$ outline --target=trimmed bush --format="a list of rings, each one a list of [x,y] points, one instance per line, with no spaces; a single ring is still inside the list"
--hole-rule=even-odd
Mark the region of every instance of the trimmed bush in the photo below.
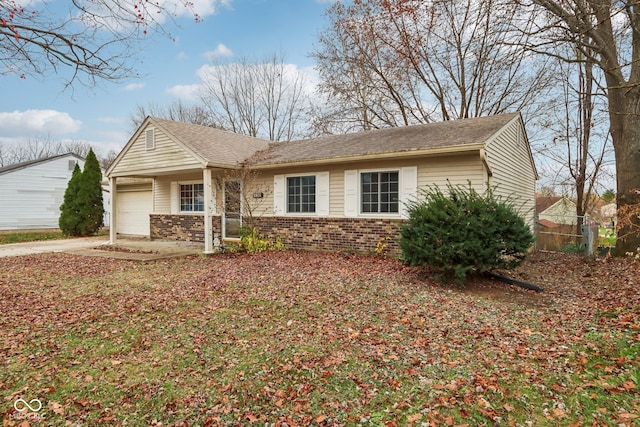
[[[422,197],[408,206],[409,220],[401,229],[400,247],[402,252],[401,257],[407,264],[415,266],[429,266],[445,281],[453,279],[458,282],[463,282],[468,275],[482,273],[497,268],[506,268],[515,266],[522,262],[534,240],[532,232],[517,212],[511,200],[496,196],[491,189],[484,195],[478,194],[469,184],[468,188],[448,185],[446,194],[437,187],[430,187],[420,193]]]

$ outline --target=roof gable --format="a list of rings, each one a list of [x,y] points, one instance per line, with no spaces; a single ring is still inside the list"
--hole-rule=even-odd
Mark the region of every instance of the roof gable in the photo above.
[[[460,150],[479,148],[515,117],[519,116],[519,112],[493,116],[474,118],[376,130],[297,141],[273,143],[265,150],[258,153],[247,160],[248,164],[263,166],[323,160],[331,161],[339,159],[390,154],[403,154],[408,155],[413,152],[434,151],[454,152]]]
[[[31,167],[55,160],[60,159],[66,157],[72,157],[77,160],[82,161],[86,160],[80,156],[79,156],[74,153],[67,153],[59,155],[33,160],[17,163],[0,168],[0,175],[10,173],[14,171]]]
[[[268,147],[268,142],[260,139],[233,133],[210,127],[151,117],[147,117],[122,150],[107,171],[107,176],[115,175],[140,174],[145,171],[157,171],[161,169],[199,168],[212,167],[233,168],[257,151]],[[151,150],[147,150],[144,142],[146,129],[156,129],[156,140],[157,146]]]

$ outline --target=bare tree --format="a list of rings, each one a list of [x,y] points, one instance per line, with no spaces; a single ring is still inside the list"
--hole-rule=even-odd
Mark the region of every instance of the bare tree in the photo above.
[[[183,104],[180,100],[167,106],[163,106],[158,104],[152,104],[147,107],[138,105],[136,111],[130,115],[130,120],[132,127],[133,132],[140,126],[147,116],[152,116],[165,119],[200,125],[205,126],[218,127],[204,106],[196,104],[192,105]]]
[[[559,48],[573,50],[577,62],[568,63],[558,59],[555,69],[558,82],[555,101],[542,120],[544,126],[548,128],[554,140],[537,147],[537,153],[545,159],[551,160],[556,170],[554,185],[569,186],[576,201],[577,231],[579,235],[584,215],[593,210],[596,204],[598,190],[602,191],[605,187],[599,188],[603,166],[612,159],[609,155],[611,147],[606,110],[606,97],[600,85],[601,75],[597,72],[592,61],[583,58],[582,52],[566,45]],[[568,57],[572,54],[567,52],[562,54]]]
[[[93,149],[92,145],[84,141],[75,140],[69,141],[55,141],[49,136],[43,139],[35,137],[27,139],[23,142],[10,145],[0,144],[0,167],[7,166],[18,163],[42,159],[63,154],[72,153],[85,158],[91,149]],[[112,150],[103,157],[97,155],[102,167],[107,162],[112,161],[118,153]]]
[[[536,38],[528,40],[527,48],[531,51],[558,56],[553,47],[565,43],[570,43],[580,50],[585,59],[593,62],[603,73],[606,85],[610,131],[616,162],[618,217],[631,213],[621,224],[616,245],[616,253],[621,254],[637,251],[640,246],[640,215],[633,213],[640,211],[640,128],[640,8],[636,0],[531,0],[518,2],[533,16],[539,17],[531,29]],[[576,61],[576,57],[561,57],[568,62]]]
[[[273,55],[260,62],[252,62],[246,58],[232,63],[217,63],[210,66],[202,76],[200,99],[207,109],[213,121],[224,129],[237,133],[279,141],[295,139],[306,135],[308,122],[307,115],[309,101],[306,94],[304,76],[293,66],[286,64],[283,56]]]
[[[151,2],[143,0],[71,0],[65,14],[59,4],[50,7],[50,2],[26,2],[15,0],[0,1],[0,63],[6,71],[17,74],[24,78],[28,75],[43,77],[66,70],[70,71],[67,81],[67,86],[77,81],[93,86],[99,80],[116,80],[128,78],[135,74],[130,60],[138,51],[137,47],[146,41],[148,32],[161,32],[168,36],[164,21],[173,18],[182,7],[192,11],[193,3],[183,0],[171,2]],[[194,19],[199,20],[199,16],[194,11]]]
[[[521,16],[514,2],[498,0],[458,0],[431,2],[409,2],[402,0],[362,0],[347,7],[337,2],[327,13],[332,26],[320,36],[320,48],[314,52],[322,80],[322,90],[342,103],[347,103],[364,128],[394,126],[485,115],[534,108],[548,82],[545,64],[521,49],[515,49],[509,44],[522,42],[528,35],[508,33],[509,23]]]

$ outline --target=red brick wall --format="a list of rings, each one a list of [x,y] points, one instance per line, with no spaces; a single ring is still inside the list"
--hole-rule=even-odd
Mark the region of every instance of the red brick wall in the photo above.
[[[315,251],[350,251],[367,253],[375,251],[378,242],[386,243],[386,252],[397,256],[400,252],[397,241],[402,220],[365,218],[326,218],[304,217],[257,217],[252,220],[254,224],[264,236],[274,240],[279,236],[287,249]],[[150,218],[151,238],[154,239],[204,242],[204,222],[202,216],[184,215],[165,215],[151,214]],[[213,231],[218,237],[221,232],[221,217],[213,216]],[[245,217],[245,224],[249,225],[249,220]]]
[[[204,217],[195,215],[170,215],[150,214],[150,238],[154,239],[184,241],[199,242],[204,242]],[[214,235],[220,236],[221,232],[221,216],[213,216],[212,221]]]
[[[402,220],[382,219],[343,218],[288,217],[261,217],[252,219],[262,234],[273,239],[280,236],[287,249],[318,251],[338,251],[342,250],[360,252],[374,252],[377,244],[381,241],[387,245],[386,249],[388,253],[398,255],[400,251],[397,241],[399,237],[399,228],[402,223]]]

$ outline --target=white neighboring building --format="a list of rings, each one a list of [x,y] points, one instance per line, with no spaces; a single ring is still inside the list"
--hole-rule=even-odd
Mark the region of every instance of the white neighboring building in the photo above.
[[[49,229],[57,229],[60,210],[66,188],[76,163],[83,169],[85,159],[72,153],[68,153],[43,159],[19,163],[0,168],[0,230]],[[109,209],[110,201],[109,193],[106,189],[103,193],[105,212]],[[109,219],[109,213],[104,216]]]

